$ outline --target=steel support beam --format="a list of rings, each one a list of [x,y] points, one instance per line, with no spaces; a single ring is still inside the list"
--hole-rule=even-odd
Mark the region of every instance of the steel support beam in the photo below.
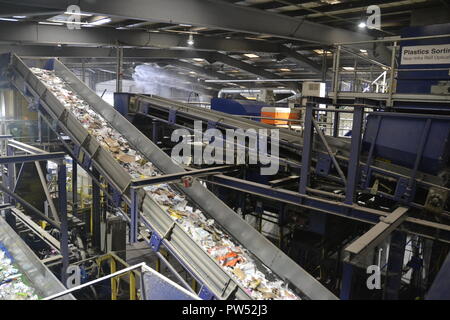
[[[8,185],[9,190],[15,190],[16,186],[16,172],[15,174],[16,168],[14,163],[8,163],[6,166],[8,171],[7,172],[7,176],[4,182]],[[6,211],[6,220],[13,228],[14,230],[16,226],[16,221],[15,216],[12,215],[11,210],[12,209],[10,209]],[[10,195],[6,193],[4,196],[4,201],[12,204],[13,206],[15,203],[15,198]],[[12,147],[7,144],[6,147],[6,153],[8,157],[14,156],[14,151]],[[3,166],[1,166],[3,170]],[[4,174],[4,169],[3,172]],[[3,181],[3,176],[2,179]]]
[[[321,65],[310,59],[301,54],[296,51],[289,48],[285,46],[280,46],[280,53],[285,55],[290,58],[296,60],[302,66],[312,70],[318,73],[322,73],[323,72],[322,67]]]
[[[130,208],[130,216],[131,218],[129,232],[129,242],[132,243],[136,243],[137,241],[138,236],[139,232],[139,200],[139,196],[136,188],[131,188],[130,191],[130,199],[131,203]]]
[[[95,46],[114,46],[118,44],[124,46],[154,48],[176,48],[193,49],[187,45],[187,35],[183,35],[171,33],[158,33],[139,30],[119,30],[108,28],[83,28],[79,30],[70,30],[65,26],[59,26],[41,25],[34,23],[22,22],[18,23],[12,22],[0,22],[0,42],[6,43],[56,45],[73,45],[90,47]],[[245,40],[198,36],[196,34],[195,39],[195,50],[203,51],[254,52],[261,52],[274,53],[279,51],[281,45],[261,41],[245,39]]]
[[[64,152],[55,152],[53,153],[34,154],[32,155],[18,155],[12,156],[0,157],[0,164],[6,164],[19,163],[30,162],[43,161],[59,159],[64,158],[65,154]]]
[[[348,300],[351,299],[351,293],[354,267],[351,263],[343,262],[343,271],[341,283],[340,298],[340,299],[344,300]]]
[[[13,199],[21,204],[26,208],[28,209],[41,218],[41,219],[46,221],[53,226],[58,229],[60,229],[60,224],[56,222],[49,218],[43,213],[30,204],[24,199],[14,192],[11,191],[7,188],[0,184],[0,191],[6,193],[12,201],[12,199]]]
[[[307,102],[306,105],[304,125],[303,140],[302,163],[301,168],[301,172],[299,186],[299,193],[306,196],[306,191],[309,184],[311,170],[310,169],[312,154],[314,134],[313,120],[314,116],[313,103]]]
[[[116,60],[117,58],[116,65],[116,92],[118,93],[122,92],[123,74],[123,48],[121,47],[117,47],[116,51]]]
[[[298,192],[271,187],[266,185],[244,180],[238,178],[222,175],[215,175],[204,179],[204,180],[210,183],[242,192],[300,207],[314,211],[335,215],[375,225],[379,221],[380,217],[387,217],[388,213],[381,211],[363,207],[355,204],[350,205],[342,202],[324,199],[314,196],[308,195],[304,195]],[[450,227],[446,225],[410,217],[407,217],[404,222],[405,232],[408,232],[450,243]]]
[[[69,251],[68,228],[67,205],[67,178],[66,165],[64,161],[61,161],[58,165],[58,197],[61,223],[60,234],[60,249],[62,257],[62,266],[61,275],[62,283],[65,284],[67,279],[67,269],[69,265]]]
[[[60,242],[52,236],[46,231],[25,214],[23,212],[16,208],[12,208],[11,213],[24,223],[28,227],[37,235],[44,241],[55,249],[59,251],[60,251]]]
[[[362,136],[362,131],[364,110],[364,106],[354,106],[353,119],[352,129],[351,144],[351,150],[349,162],[347,175],[346,196],[345,202],[348,204],[352,204],[354,201],[356,189],[357,189],[359,171],[359,163],[361,146]]]
[[[52,214],[53,218],[56,222],[60,222],[60,220],[55,206],[47,185],[46,176],[45,176],[41,167],[40,163],[36,161],[35,164],[36,169],[38,173],[41,183],[43,189],[47,199],[47,201],[49,205],[51,214]]]
[[[75,158],[72,158],[72,214],[74,214],[75,215],[78,211],[78,166],[77,162]]]
[[[100,186],[96,184],[92,184],[92,218],[91,220],[93,224],[92,228],[93,236],[93,246],[98,250],[100,250],[101,244],[101,230],[100,226],[101,222],[101,205]],[[93,167],[92,170],[93,177],[98,181],[100,181],[100,174],[97,169]]]
[[[283,79],[283,78],[271,72],[265,71],[264,69],[255,67],[251,64],[242,61],[237,59],[232,58],[224,54],[218,53],[214,53],[210,55],[212,56],[212,58],[216,60],[224,63],[228,65],[261,77],[263,78],[270,79]]]
[[[196,50],[183,50],[155,49],[133,48],[123,48],[123,58],[146,59],[152,60],[159,59],[186,59],[201,58],[210,61],[218,61],[241,70],[251,73],[266,79],[285,79],[276,74],[242,61],[217,52],[208,52]],[[116,58],[116,53],[114,49],[109,48],[64,46],[61,47],[40,45],[0,45],[0,53],[4,53],[13,52],[19,56],[28,57],[52,57],[75,58]],[[226,75],[211,71],[206,71],[201,69],[197,69],[198,73],[202,74],[223,80],[232,80],[233,78]],[[180,62],[179,66],[187,67],[186,63]],[[312,68],[315,72],[319,73],[318,68],[321,69],[318,65],[317,68]],[[177,64],[171,60],[170,64]]]
[[[403,265],[405,252],[406,240],[406,233],[397,231],[392,234],[390,244],[388,262],[386,274],[386,279],[384,287],[383,298],[389,300],[394,300],[398,299],[399,292],[401,283],[401,279],[403,270]]]
[[[403,207],[399,207],[386,217],[381,217],[380,222],[373,227],[367,232],[349,245],[345,248],[345,252],[349,255],[349,259],[352,260],[363,255],[374,248],[388,237],[391,232],[392,232],[406,219],[409,208]]]
[[[55,10],[51,11],[44,8],[37,8],[32,5],[28,6],[9,4],[5,4],[1,3],[1,10],[0,17],[9,18],[13,16],[25,16],[28,18],[37,16],[41,16],[56,15],[61,13],[61,10]]]
[[[158,0],[147,1],[143,0],[109,0],[107,6],[97,1],[83,0],[77,2],[83,12],[119,17],[128,19],[176,24],[184,24],[256,34],[264,34],[289,39],[300,40],[318,43],[331,44],[338,42],[346,42],[359,41],[371,39],[369,35],[323,25],[305,20],[301,20],[270,12],[228,3],[224,1],[212,0]],[[0,2],[18,5],[26,5],[41,8],[48,8],[66,11],[67,3],[56,0],[43,0],[38,3],[32,0],[4,0]]]
[[[178,181],[186,176],[196,177],[200,177],[233,171],[237,168],[231,165],[227,165],[225,166],[207,168],[178,173],[157,176],[145,179],[140,179],[132,180],[130,185],[133,187],[143,187],[165,183],[172,183]]]

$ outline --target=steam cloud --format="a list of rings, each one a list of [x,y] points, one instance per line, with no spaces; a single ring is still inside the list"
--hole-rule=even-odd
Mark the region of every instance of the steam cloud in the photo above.
[[[179,79],[171,72],[162,67],[161,67],[156,64],[147,64],[136,66],[133,74],[133,78],[138,88],[146,94],[152,94],[168,98],[173,98],[174,92],[170,89],[174,88],[184,92],[177,93],[177,95],[184,95],[188,97],[194,92],[198,92],[196,84],[185,83],[187,82],[183,79]],[[194,77],[191,81],[195,81]]]

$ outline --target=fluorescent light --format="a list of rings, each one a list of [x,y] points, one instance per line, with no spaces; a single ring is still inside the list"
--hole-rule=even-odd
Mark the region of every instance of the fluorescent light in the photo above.
[[[359,28],[365,28],[367,26],[365,22],[360,22],[358,25]]]
[[[86,24],[86,22],[79,22],[73,21],[57,20],[49,20],[50,22],[57,23],[75,24]]]
[[[64,14],[68,15],[72,15],[85,16],[92,16],[92,14],[81,13],[71,12],[65,12]]]
[[[202,62],[205,60],[201,58],[193,58],[194,61],[198,62]]]
[[[184,27],[192,27],[192,25],[186,24],[179,24],[179,26]]]
[[[291,72],[292,70],[288,68],[283,68],[279,69],[281,72]]]
[[[38,22],[39,24],[46,25],[56,25],[60,26],[64,25],[62,23],[48,22],[44,22],[40,21],[42,22]]]
[[[187,43],[189,46],[193,46],[195,42],[194,41],[192,33],[191,35],[190,33]]]
[[[8,18],[0,18],[0,21],[6,21],[15,22],[20,21],[18,19]]]
[[[259,58],[259,56],[255,54],[245,54],[243,55],[249,58]]]
[[[91,25],[101,25],[106,24],[112,21],[110,18],[103,18],[101,19],[100,19],[90,23],[87,24]]]
[[[363,53],[367,53],[367,50],[363,49],[360,49],[360,52]]]
[[[28,17],[26,16],[13,16],[13,18],[18,19],[23,19]]]
[[[353,71],[356,69],[353,67],[343,67],[344,70],[349,71]]]

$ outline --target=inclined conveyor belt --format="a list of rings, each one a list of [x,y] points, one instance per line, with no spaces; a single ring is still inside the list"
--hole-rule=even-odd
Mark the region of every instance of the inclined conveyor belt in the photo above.
[[[128,111],[144,114],[143,110],[149,105],[152,109],[167,113],[174,109],[177,114],[195,121],[196,120],[210,121],[216,123],[218,127],[225,128],[230,128],[253,129],[257,130],[262,129],[274,129],[274,126],[260,122],[232,115],[217,111],[194,106],[153,95],[136,95],[136,105],[133,110]],[[302,153],[303,145],[302,133],[284,128],[279,128],[280,162],[290,163],[300,165],[299,157]],[[340,137],[324,136],[329,146],[336,158],[345,169],[349,160],[351,148],[350,139]],[[372,161],[373,166],[380,169],[397,174],[402,175],[407,178],[412,175],[412,169],[392,163],[383,159],[374,158]],[[417,176],[418,180],[440,186],[445,184],[445,179],[418,171]],[[327,154],[327,149],[316,132],[313,141],[313,158],[318,156],[317,153]],[[366,159],[366,155],[362,154],[360,159],[361,164],[365,164]],[[283,150],[290,150],[287,154]]]
[[[179,189],[186,196],[234,239],[277,276],[295,288],[301,298],[312,299],[337,299],[333,294],[239,216],[199,182],[195,181],[190,188]],[[27,97],[31,103],[39,104],[51,118],[54,125],[70,137],[73,142],[92,158],[92,163],[111,185],[122,193],[123,198],[129,202],[130,198],[129,186],[132,178],[113,157],[110,152],[101,147],[98,142],[31,71],[30,67],[43,68],[45,61],[38,59],[24,61],[14,54],[9,57],[10,63],[9,76],[13,85]],[[139,195],[143,202],[141,206],[141,221],[162,237],[171,229],[170,239],[164,239],[163,243],[172,254],[189,270],[191,274],[212,292],[217,298],[222,299],[233,296],[238,299],[250,299],[248,292],[195,242],[152,198],[146,195],[144,189],[139,189]],[[178,173],[185,171],[110,105],[105,102],[56,59],[46,62],[45,69],[54,70],[56,75],[67,83],[73,91],[94,109],[138,151],[149,161],[164,174]]]
[[[302,149],[303,145],[302,133],[287,129],[275,127],[272,125],[244,118],[237,115],[233,115],[214,110],[193,106],[180,102],[153,95],[136,95],[137,101],[136,110],[128,110],[131,112],[139,112],[144,104],[149,104],[154,108],[159,108],[164,111],[171,110],[175,110],[178,114],[182,114],[194,120],[201,119],[205,119],[227,128],[256,129],[256,130],[265,129],[269,131],[275,128],[278,130],[279,134],[280,145],[298,151]],[[336,138],[330,136],[326,136],[327,143],[335,150],[338,150],[341,155],[349,156],[350,144],[348,139]],[[325,148],[319,139],[315,139],[314,148],[319,151],[326,152]]]
[[[8,255],[11,257],[13,264],[17,267],[19,271],[27,280],[29,284],[35,291],[35,293],[38,297],[43,298],[65,291],[66,289],[60,281],[55,276],[39,259],[20,237],[8,224],[1,216],[0,218],[0,250],[6,250]],[[59,300],[74,300],[74,297],[70,293],[57,299]]]

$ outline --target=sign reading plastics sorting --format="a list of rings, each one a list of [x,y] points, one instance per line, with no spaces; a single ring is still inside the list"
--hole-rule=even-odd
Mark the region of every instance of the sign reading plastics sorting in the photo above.
[[[434,64],[450,64],[450,44],[443,44],[439,45],[433,45],[411,46],[406,46],[402,48],[401,64],[404,65]]]

